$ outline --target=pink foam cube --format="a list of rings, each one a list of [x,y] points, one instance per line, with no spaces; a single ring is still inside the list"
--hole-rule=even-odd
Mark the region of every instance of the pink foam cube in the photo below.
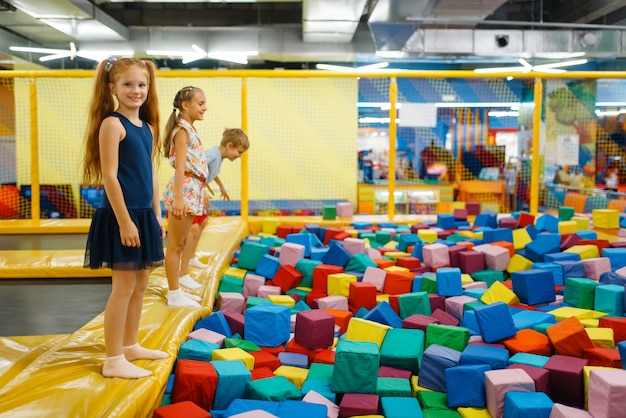
[[[624,417],[626,413],[626,370],[614,369],[591,369],[589,378],[588,391],[588,409],[590,414],[595,418],[617,418]]]
[[[350,254],[352,255],[365,252],[365,240],[358,238],[346,238],[343,242],[344,249]]]
[[[328,296],[317,299],[318,309],[332,309],[345,311],[349,310],[348,298],[344,296],[340,296]]]
[[[245,299],[243,294],[235,292],[219,292],[217,306],[219,310],[233,310],[239,312],[243,312],[245,304]]]
[[[504,400],[506,393],[511,391],[524,392],[535,392],[535,386],[534,382],[527,372],[521,369],[500,369],[498,370],[492,370],[485,372],[485,391],[487,408],[492,417],[502,417],[504,409]]]
[[[354,213],[354,207],[352,203],[348,202],[339,202],[336,206],[337,216],[340,217],[352,217]]]
[[[486,244],[473,246],[473,250],[483,253],[485,256],[485,267],[486,269],[502,271],[506,270],[510,260],[510,254],[508,249],[504,247],[496,245]]]
[[[280,247],[279,262],[280,265],[290,265],[295,267],[298,261],[304,258],[305,248],[303,245],[295,243],[290,242],[286,242]]]
[[[380,268],[374,267],[367,267],[362,278],[362,282],[371,283],[376,286],[377,291],[382,292],[384,288],[384,285],[386,276],[386,272]]]
[[[339,414],[339,406],[332,402],[328,399],[314,390],[309,390],[306,394],[302,399],[303,403],[304,402],[319,404],[327,406],[327,418],[337,418]]]
[[[265,284],[265,278],[259,275],[247,273],[244,278],[243,289],[242,293],[245,298],[252,296],[257,296],[259,287]]]
[[[590,258],[582,260],[583,264],[585,273],[585,277],[599,282],[600,275],[605,272],[611,272],[611,265],[609,257],[598,257],[596,258]]]
[[[263,410],[253,410],[230,416],[232,418],[279,418],[279,417]]]
[[[369,247],[365,249],[365,251],[368,256],[372,259],[378,259],[382,258],[382,255],[380,251],[376,249]]]
[[[463,319],[464,304],[477,301],[477,299],[469,296],[462,295],[460,296],[455,296],[449,297],[445,299],[445,312],[451,315],[460,321]]]
[[[262,298],[266,298],[270,295],[281,295],[281,289],[279,286],[264,285],[260,287],[259,287],[258,291],[257,296]]]
[[[462,285],[463,289],[467,290],[467,289],[486,288],[484,289],[488,288],[487,283],[485,282],[480,281],[477,281],[469,283]]]
[[[224,340],[226,336],[217,332],[203,328],[199,328],[187,334],[187,340],[200,340],[216,344],[222,346]]]
[[[424,264],[425,265],[431,268],[436,268],[450,266],[450,260],[447,246],[443,244],[436,243],[425,245],[422,249],[422,253]]]
[[[555,403],[552,408],[549,418],[594,418],[590,413],[586,411],[581,409],[568,406],[559,403]]]

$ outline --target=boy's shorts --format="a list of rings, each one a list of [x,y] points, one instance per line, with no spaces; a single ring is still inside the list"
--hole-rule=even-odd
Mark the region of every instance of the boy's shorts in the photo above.
[[[203,222],[209,215],[207,214],[202,215],[194,216],[193,223],[194,224],[199,224]]]

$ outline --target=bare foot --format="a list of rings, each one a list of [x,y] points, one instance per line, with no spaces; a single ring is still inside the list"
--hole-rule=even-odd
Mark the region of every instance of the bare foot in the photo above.
[[[131,363],[122,355],[111,357],[107,357],[104,363],[102,373],[103,377],[117,377],[129,379],[133,379],[145,377],[152,375],[152,372],[137,366]]]

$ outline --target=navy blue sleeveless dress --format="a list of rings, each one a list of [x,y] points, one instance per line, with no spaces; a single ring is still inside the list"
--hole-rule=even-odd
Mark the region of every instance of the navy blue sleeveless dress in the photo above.
[[[130,217],[138,228],[141,247],[128,247],[121,244],[119,226],[105,191],[100,205],[95,211],[88,234],[84,266],[92,269],[109,268],[116,270],[138,270],[163,265],[164,254],[160,228],[152,208],[153,190],[152,161],[153,135],[148,125],[144,121],[141,127],[136,126],[121,114],[114,113],[110,115],[118,118],[126,130],[126,137],[119,143],[119,155],[118,178]]]

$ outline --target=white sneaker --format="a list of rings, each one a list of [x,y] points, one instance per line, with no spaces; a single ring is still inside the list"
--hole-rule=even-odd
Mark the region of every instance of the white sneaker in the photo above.
[[[192,289],[197,289],[202,287],[202,284],[201,284],[197,282],[188,274],[179,278],[179,283],[187,288]]]
[[[203,269],[208,268],[209,265],[204,263],[203,263],[196,258],[192,258],[189,262],[189,266],[195,267],[196,268]]]
[[[183,296],[193,301],[200,302],[202,301],[201,297],[198,296],[194,294],[192,294],[182,291]]]
[[[183,295],[182,292],[169,292],[166,297],[168,306],[179,307],[187,307],[200,308],[201,306],[199,303],[188,298]]]

